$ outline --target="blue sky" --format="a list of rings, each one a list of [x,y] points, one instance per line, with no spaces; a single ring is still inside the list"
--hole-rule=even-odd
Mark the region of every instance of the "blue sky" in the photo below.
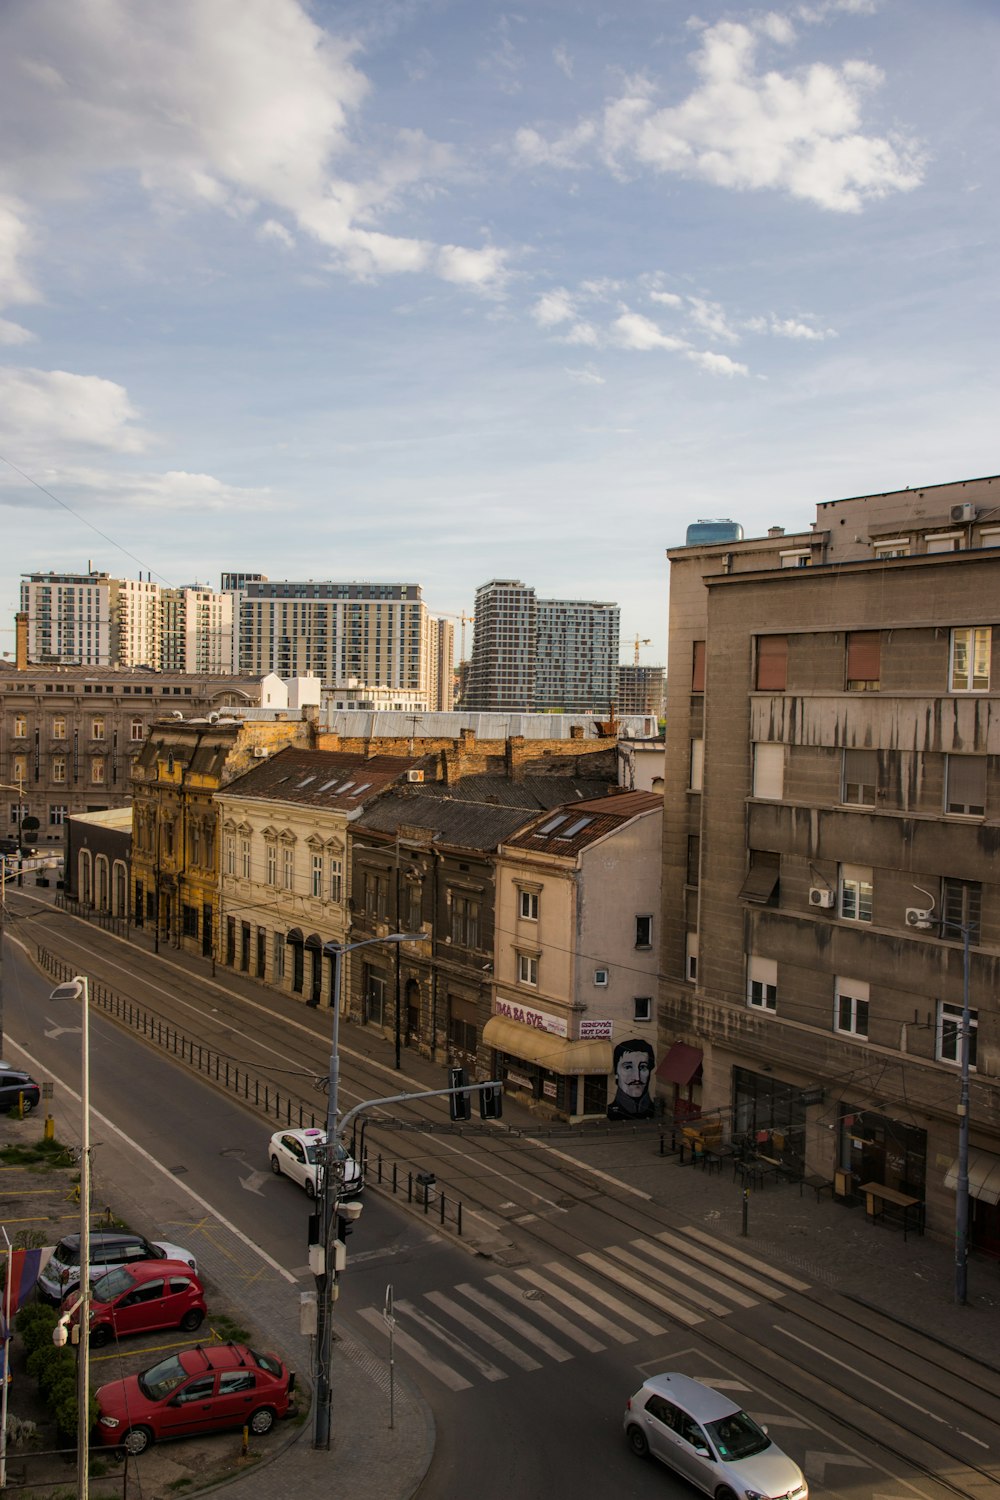
[[[418,582],[432,611],[471,611],[476,586],[494,576],[520,576],[543,596],[618,600],[625,658],[635,635],[652,639],[641,660],[665,659],[668,548],[701,516],[734,516],[750,534],[809,525],[819,500],[996,473],[999,10],[988,0],[809,0],[774,10],[656,0],[539,0],[515,9],[482,0],[315,0],[7,0],[0,13],[0,646],[9,651],[21,572],[86,568],[217,586],[221,569],[245,567],[274,577]]]

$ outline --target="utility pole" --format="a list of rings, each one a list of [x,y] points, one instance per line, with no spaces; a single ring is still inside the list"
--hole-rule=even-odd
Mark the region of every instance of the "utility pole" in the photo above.
[[[960,1076],[958,1173],[956,1186],[955,1285],[955,1301],[959,1306],[967,1303],[969,1193],[969,1133],[971,1016],[970,1011],[970,947],[971,925],[966,919],[961,926],[963,945],[963,992],[960,1046]]]

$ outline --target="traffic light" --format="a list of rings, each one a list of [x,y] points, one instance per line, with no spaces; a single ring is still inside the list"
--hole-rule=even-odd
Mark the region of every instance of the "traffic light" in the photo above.
[[[344,1242],[349,1235],[353,1232],[354,1225],[352,1220],[342,1214],[337,1214],[336,1219],[336,1236],[337,1240]]]
[[[498,1083],[479,1089],[479,1106],[481,1119],[485,1120],[502,1118],[502,1107],[503,1101],[502,1086]]]
[[[449,1099],[450,1117],[452,1121],[468,1121],[471,1117],[471,1103],[468,1092],[450,1094]],[[449,1071],[449,1088],[466,1090],[467,1084],[466,1069],[459,1067],[451,1067]]]

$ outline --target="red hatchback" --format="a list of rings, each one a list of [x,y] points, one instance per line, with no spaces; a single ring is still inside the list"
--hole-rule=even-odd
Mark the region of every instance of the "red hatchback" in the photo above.
[[[99,1438],[104,1444],[122,1448],[131,1455],[141,1454],[155,1440],[186,1437],[246,1426],[257,1436],[269,1432],[276,1419],[287,1415],[294,1377],[276,1355],[258,1353],[247,1346],[232,1343],[208,1347],[200,1345],[167,1358],[143,1373],[104,1385],[97,1392]]]
[[[192,1332],[200,1326],[207,1312],[203,1288],[197,1276],[186,1262],[158,1260],[118,1267],[91,1283],[91,1345],[102,1346],[118,1336],[175,1327]],[[63,1301],[62,1310],[66,1312],[77,1303],[79,1294],[76,1290]],[[78,1310],[72,1321],[78,1321]]]

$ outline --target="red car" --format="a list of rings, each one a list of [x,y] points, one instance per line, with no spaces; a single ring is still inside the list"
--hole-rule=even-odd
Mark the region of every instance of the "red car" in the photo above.
[[[185,1262],[167,1259],[134,1263],[114,1269],[91,1283],[90,1343],[95,1346],[104,1345],[117,1336],[169,1328],[193,1331],[200,1326],[207,1312],[202,1284],[190,1266]],[[61,1310],[66,1312],[78,1302],[80,1292],[76,1290],[65,1298]],[[78,1322],[78,1310],[71,1321]]]
[[[276,1419],[287,1415],[295,1377],[276,1355],[258,1353],[245,1345],[231,1343],[211,1347],[200,1346],[172,1355],[141,1374],[110,1383],[97,1390],[98,1432],[103,1444],[122,1448],[131,1455],[142,1454],[154,1440],[186,1437],[246,1426],[257,1436],[269,1432]]]

